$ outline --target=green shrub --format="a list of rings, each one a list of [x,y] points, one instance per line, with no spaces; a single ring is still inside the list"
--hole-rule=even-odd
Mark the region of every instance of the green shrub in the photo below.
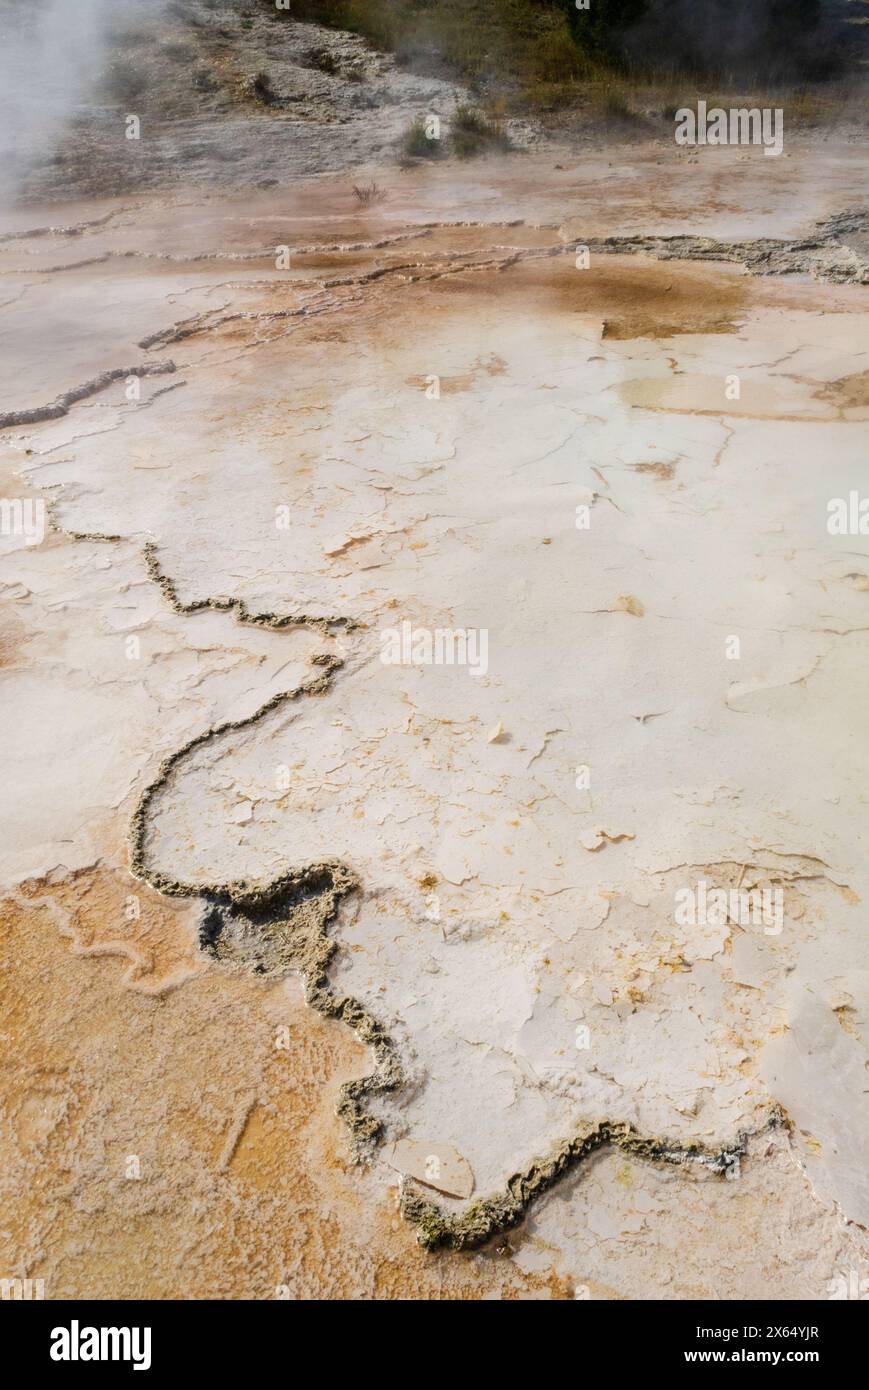
[[[467,105],[462,105],[456,108],[452,121],[450,133],[452,150],[457,157],[464,159],[475,157],[495,150],[506,151],[513,147],[501,122],[495,119],[491,119],[479,110]]]
[[[428,159],[438,158],[442,153],[441,140],[431,138],[427,135],[425,122],[422,117],[417,117],[406,130],[401,140],[401,153],[403,158],[407,160]]]

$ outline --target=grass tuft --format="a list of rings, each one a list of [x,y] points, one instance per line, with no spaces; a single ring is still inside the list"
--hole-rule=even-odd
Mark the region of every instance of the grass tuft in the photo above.
[[[497,118],[491,118],[478,109],[467,105],[459,105],[456,110],[451,123],[451,144],[454,154],[461,159],[473,158],[490,152],[511,150],[512,146],[502,121]]]
[[[388,196],[387,192],[378,185],[376,180],[367,185],[353,185],[353,193],[360,204],[367,207],[384,201]]]

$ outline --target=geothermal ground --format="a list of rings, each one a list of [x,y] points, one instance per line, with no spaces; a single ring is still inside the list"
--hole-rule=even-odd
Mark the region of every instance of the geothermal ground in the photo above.
[[[776,160],[757,149],[682,151],[664,140],[574,153],[528,133],[524,154],[399,170],[373,140],[364,169],[352,141],[345,168],[308,176],[271,155],[272,187],[236,189],[207,176],[160,190],[164,145],[135,193],[86,190],[20,205],[2,218],[2,486],[13,525],[2,539],[4,1062],[2,1274],[43,1280],[49,1298],[828,1298],[837,1277],[868,1277],[866,896],[869,537],[827,523],[864,483],[869,395],[867,155],[847,138],[797,143]],[[679,910],[718,890],[733,891],[724,913]],[[432,660],[443,633],[460,634],[453,662]],[[379,188],[366,206],[352,187]]]

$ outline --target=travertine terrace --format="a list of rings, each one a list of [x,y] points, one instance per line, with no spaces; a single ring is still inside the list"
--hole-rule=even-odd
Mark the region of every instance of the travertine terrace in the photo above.
[[[5,213],[2,228],[2,489],[45,533],[3,535],[4,841],[2,959],[6,999],[3,1270],[46,1280],[53,1297],[661,1298],[823,1297],[839,1271],[869,1275],[865,959],[869,538],[830,532],[829,503],[864,487],[869,406],[865,152],[847,141],[804,142],[773,162],[756,150],[685,151],[656,141],[570,154],[526,129],[517,154],[401,170],[375,147],[365,168],[273,172],[277,187],[190,186],[46,197]],[[467,661],[383,660],[391,633],[486,634]],[[681,914],[673,905],[700,884],[781,903],[779,918]],[[374,181],[384,194],[363,207],[352,186]]]

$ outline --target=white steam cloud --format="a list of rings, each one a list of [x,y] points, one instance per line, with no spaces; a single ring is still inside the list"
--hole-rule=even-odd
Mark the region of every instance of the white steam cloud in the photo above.
[[[84,107],[105,64],[107,40],[113,28],[127,27],[144,13],[150,14],[159,6],[156,0],[0,0],[0,196],[5,202],[13,198],[27,172],[51,160],[76,114]]]

